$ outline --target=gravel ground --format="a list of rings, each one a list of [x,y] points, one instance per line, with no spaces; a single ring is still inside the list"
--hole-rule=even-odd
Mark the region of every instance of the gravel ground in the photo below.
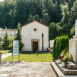
[[[0,77],[56,77],[56,76],[49,62],[25,62],[23,63],[19,63],[10,65],[4,66],[0,68]]]

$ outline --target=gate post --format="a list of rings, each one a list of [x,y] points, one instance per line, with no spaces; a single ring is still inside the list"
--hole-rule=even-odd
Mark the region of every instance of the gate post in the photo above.
[[[1,63],[1,57],[2,53],[0,51],[0,65]]]

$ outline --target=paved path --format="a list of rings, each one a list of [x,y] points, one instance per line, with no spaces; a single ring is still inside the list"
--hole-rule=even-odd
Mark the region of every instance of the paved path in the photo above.
[[[2,54],[2,59],[3,59],[11,55],[12,55],[12,53],[8,53],[3,55]]]
[[[49,62],[23,62],[25,63],[20,63],[13,65],[8,66],[10,65],[7,66],[3,66],[5,67],[0,68],[0,77],[56,77],[56,76]]]

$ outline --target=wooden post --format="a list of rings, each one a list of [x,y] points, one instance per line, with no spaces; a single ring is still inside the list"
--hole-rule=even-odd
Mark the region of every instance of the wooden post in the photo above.
[[[0,65],[1,63],[1,57],[2,53],[0,51]]]
[[[19,62],[20,60],[20,48],[19,50]]]
[[[13,60],[13,40],[12,42],[12,62]]]
[[[44,34],[42,32],[42,51],[44,51]]]

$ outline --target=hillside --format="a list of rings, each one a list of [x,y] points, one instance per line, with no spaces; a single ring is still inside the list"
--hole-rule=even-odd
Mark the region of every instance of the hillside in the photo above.
[[[17,28],[17,24],[20,23],[21,25],[25,24],[34,20],[36,20],[43,23],[47,25],[49,25],[50,29],[49,33],[50,39],[54,39],[57,36],[63,35],[67,35],[71,38],[74,34],[74,27],[75,21],[77,17],[77,9],[76,4],[77,6],[77,1],[75,0],[5,0],[2,2],[0,2],[0,28],[4,28],[6,27],[10,29],[12,28],[14,28],[12,29]]]

